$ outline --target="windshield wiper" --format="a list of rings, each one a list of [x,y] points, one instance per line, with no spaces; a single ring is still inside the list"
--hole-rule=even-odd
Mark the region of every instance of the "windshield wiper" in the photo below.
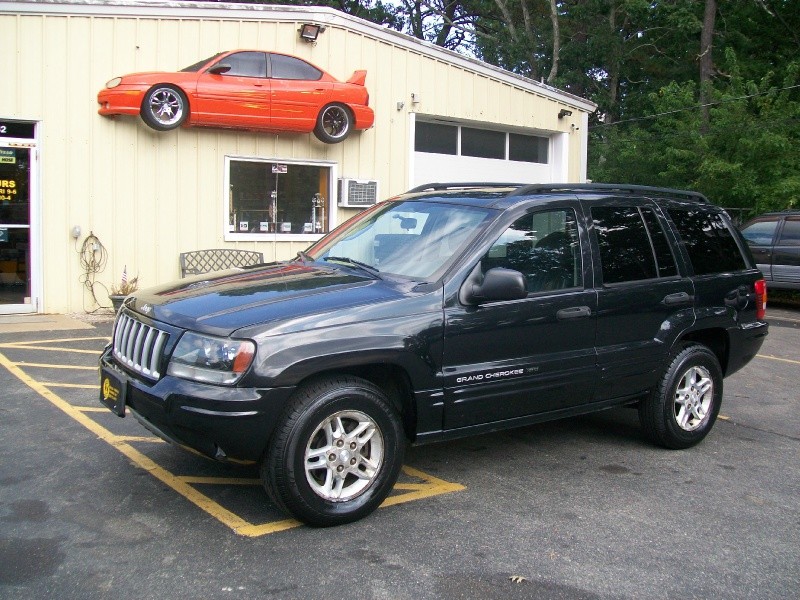
[[[304,251],[302,250],[301,250],[297,252],[296,258],[299,258],[302,263],[305,264],[309,262],[314,262],[314,259]]]
[[[326,261],[339,262],[363,270],[380,279],[381,279],[380,273],[378,269],[365,263],[346,257],[329,256],[322,259]]]

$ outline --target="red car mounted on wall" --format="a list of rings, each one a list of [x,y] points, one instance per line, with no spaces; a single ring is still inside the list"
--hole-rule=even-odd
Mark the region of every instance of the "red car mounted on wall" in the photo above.
[[[269,131],[313,132],[324,143],[339,143],[353,131],[368,129],[374,122],[374,111],[368,106],[369,95],[365,87],[366,71],[357,71],[344,84],[317,67],[296,57],[276,53],[247,50],[234,50],[217,54],[177,72],[153,72],[130,74],[110,80],[98,94],[99,114],[107,116],[140,114],[146,124],[156,130],[170,130],[182,125],[206,126]]]

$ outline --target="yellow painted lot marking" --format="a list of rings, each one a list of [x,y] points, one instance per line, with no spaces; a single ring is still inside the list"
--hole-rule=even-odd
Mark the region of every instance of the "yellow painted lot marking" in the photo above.
[[[74,406],[57,395],[49,388],[56,387],[87,389],[97,389],[94,385],[40,382],[28,375],[21,367],[70,368],[66,366],[37,363],[13,362],[0,352],[0,365],[45,399],[124,455],[137,466],[145,470],[204,511],[240,535],[255,537],[286,530],[303,525],[299,521],[288,519],[259,524],[251,523],[225,508],[195,488],[194,485],[260,485],[260,480],[251,478],[238,478],[177,476],[162,467],[130,444],[134,443],[165,443],[160,438],[147,436],[117,436],[83,413],[108,412],[104,407]],[[394,492],[400,492],[386,499],[381,506],[385,507],[441,494],[463,490],[464,486],[439,479],[404,465],[402,469],[406,476],[421,480],[417,483],[399,482],[394,486]],[[0,344],[0,348],[29,350],[34,349],[99,355],[100,352],[63,347],[40,346],[45,343],[62,343],[83,340],[108,340],[104,338],[74,338]],[[81,367],[85,369],[97,370],[97,367]]]
[[[82,366],[64,365],[45,363],[31,363],[20,361],[20,362],[13,363],[18,366],[28,368],[32,367],[37,368],[59,369],[74,370],[98,371],[98,366]]]
[[[771,355],[756,354],[756,357],[761,358],[768,359],[783,362],[787,362],[787,363],[800,365],[800,361],[796,360],[788,359]]]
[[[11,349],[38,350],[47,351],[64,352],[93,355],[96,356],[100,356],[103,351],[95,350],[89,350],[66,347],[55,347],[35,345],[30,345],[27,343],[13,343],[11,344],[4,344],[0,345],[0,348]]]
[[[153,436],[115,436],[114,440],[115,443],[120,442],[140,442],[161,444],[166,442],[160,438]]]
[[[192,476],[183,476],[179,478],[186,483],[206,485],[251,485],[256,486],[261,485],[261,481],[256,478],[238,478],[216,477]]]
[[[97,385],[81,384],[62,383],[56,382],[39,382],[43,385],[49,387],[71,388],[84,389],[97,389]]]
[[[0,348],[33,348],[40,344],[66,343],[78,341],[101,341],[110,342],[110,338],[106,336],[99,336],[97,337],[82,337],[60,338],[37,340],[10,342],[0,344]]]

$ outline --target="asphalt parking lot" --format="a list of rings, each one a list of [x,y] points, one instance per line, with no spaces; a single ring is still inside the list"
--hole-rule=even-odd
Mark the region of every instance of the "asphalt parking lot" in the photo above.
[[[771,334],[756,360],[727,380],[721,418],[702,445],[687,451],[666,451],[647,444],[640,431],[635,411],[624,409],[442,444],[411,448],[402,478],[384,507],[363,521],[334,529],[312,529],[290,521],[271,506],[251,467],[218,465],[159,441],[130,418],[120,419],[98,404],[96,360],[112,329],[109,321],[78,329],[14,331],[0,324],[0,440],[0,598],[209,598],[346,598],[350,599],[499,598],[607,599],[626,598],[784,598],[796,596],[800,581],[800,310],[770,308]]]

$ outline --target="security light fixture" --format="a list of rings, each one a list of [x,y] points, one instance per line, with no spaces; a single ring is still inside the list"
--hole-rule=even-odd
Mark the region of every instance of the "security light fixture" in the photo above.
[[[312,43],[316,42],[318,36],[324,29],[322,26],[314,24],[303,24],[299,30],[300,38],[307,42]]]
[[[571,111],[567,109],[561,109],[558,114],[558,119],[561,119],[572,115],[572,111]]]

